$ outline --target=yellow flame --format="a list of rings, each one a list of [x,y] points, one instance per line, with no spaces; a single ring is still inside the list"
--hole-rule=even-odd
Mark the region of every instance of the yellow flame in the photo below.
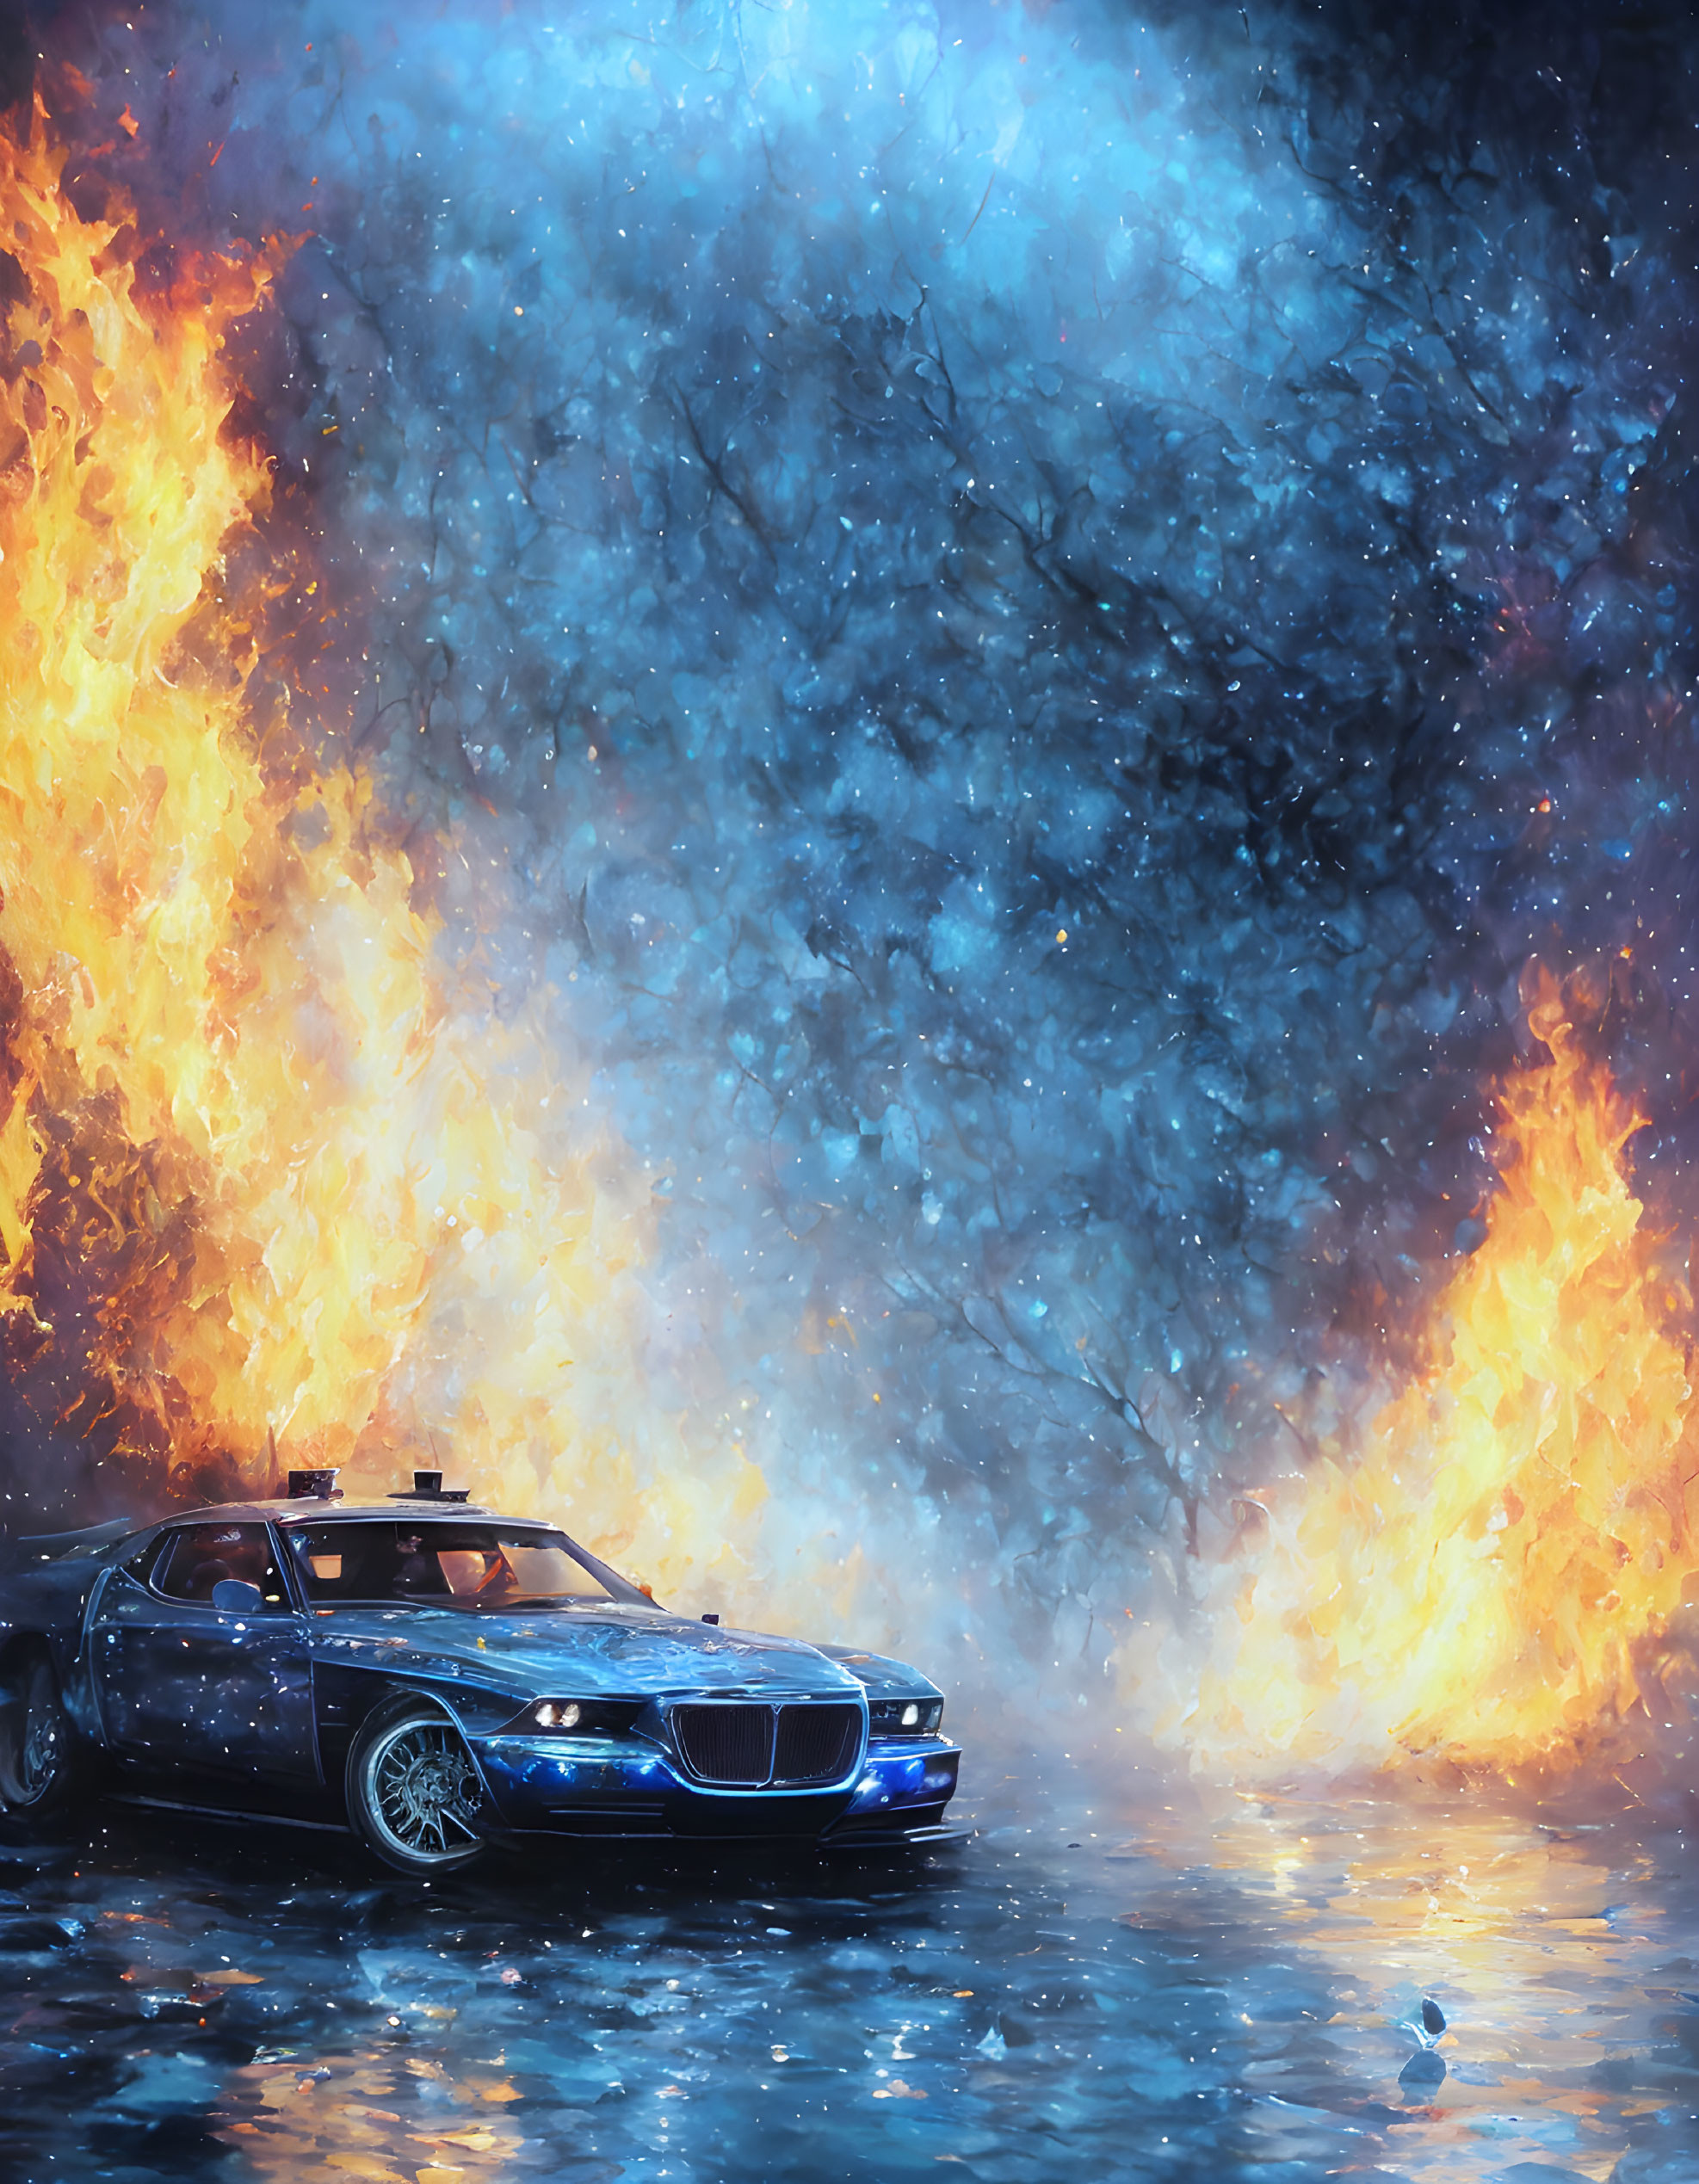
[[[1624,1171],[1623,1146],[1640,1122],[1585,1050],[1548,977],[1538,982],[1529,1021],[1554,1058],[1511,1077],[1501,1091],[1500,1183],[1486,1207],[1486,1240],[1458,1268],[1438,1304],[1427,1367],[1375,1418],[1362,1448],[1329,1444],[1288,1507],[1272,1496],[1261,1536],[1215,1573],[1216,1638],[1194,1704],[1171,1713],[1163,1732],[1209,1764],[1387,1763],[1424,1754],[1503,1768],[1533,1760],[1553,1763],[1608,1744],[1640,1696],[1635,1647],[1661,1635],[1695,1567],[1696,1451],[1686,1354],[1669,1323],[1690,1300],[1661,1275]]]
[[[351,768],[314,764],[288,702],[256,700],[266,600],[309,593],[312,573],[263,556],[255,529],[270,502],[265,457],[229,428],[236,386],[223,353],[232,324],[261,305],[286,248],[182,259],[169,293],[144,291],[130,207],[84,220],[59,188],[63,162],[39,118],[27,145],[0,137],[0,212],[26,287],[6,308],[0,382],[0,625],[9,663],[0,699],[0,1337],[11,1383],[42,1421],[77,1434],[155,1490],[202,1496],[267,1484],[274,1432],[281,1459],[353,1465],[352,1484],[388,1485],[401,1462],[433,1459],[508,1508],[572,1508],[579,1531],[670,1587],[760,1507],[763,1482],[728,1433],[700,1432],[682,1465],[679,1422],[645,1412],[627,1317],[648,1193],[587,1115],[582,1089],[535,1021],[445,992],[436,910],[405,854],[386,837],[368,781]]]

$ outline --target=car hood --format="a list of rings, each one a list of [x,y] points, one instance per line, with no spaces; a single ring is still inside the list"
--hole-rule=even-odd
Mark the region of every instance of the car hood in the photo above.
[[[610,1605],[507,1614],[417,1606],[337,1607],[309,1617],[312,1650],[327,1665],[362,1666],[408,1675],[460,1677],[518,1694],[629,1697],[703,1692],[757,1695],[856,1694],[862,1687],[855,1673],[802,1641],[763,1633],[703,1625],[652,1608]]]
[[[824,1645],[819,1649],[826,1658],[846,1668],[868,1693],[870,1700],[895,1697],[908,1698],[923,1695],[942,1696],[941,1687],[907,1663],[863,1650]]]

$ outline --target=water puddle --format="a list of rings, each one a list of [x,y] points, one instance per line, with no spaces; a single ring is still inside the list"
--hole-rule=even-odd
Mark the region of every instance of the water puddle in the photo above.
[[[67,1846],[0,1845],[0,2169],[19,2179],[352,2178],[423,2184],[524,2177],[875,2184],[924,2177],[1047,2184],[1058,2175],[1297,2183],[1354,2175],[1426,2184],[1671,2184],[1699,2175],[1699,1903],[1681,1835],[1634,1817],[1564,1828],[1483,1808],[1245,1804],[1207,1826],[1179,1810],[1128,1829],[1126,1813],[1021,1794],[982,1804],[974,1841],[900,1865],[579,1851],[421,1892],[386,1884],[337,1840],[111,1812]]]

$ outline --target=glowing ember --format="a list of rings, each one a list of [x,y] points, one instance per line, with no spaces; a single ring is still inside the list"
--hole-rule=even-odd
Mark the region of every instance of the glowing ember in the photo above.
[[[1584,1051],[1548,979],[1541,979],[1529,1021],[1554,1058],[1511,1079],[1502,1090],[1501,1185],[1486,1208],[1486,1241],[1460,1267],[1437,1306],[1426,1369],[1375,1419],[1366,1451],[1329,1445],[1289,1507],[1271,1497],[1265,1537],[1219,1570],[1214,1650],[1193,1706],[1165,1727],[1206,1762],[1384,1762],[1425,1754],[1502,1767],[1535,1759],[1556,1762],[1603,1746],[1640,1694],[1633,1657],[1636,1642],[1658,1638],[1698,1561],[1689,1496],[1699,1471],[1691,1439],[1687,1356],[1666,1325],[1688,1300],[1659,1275],[1623,1172],[1622,1146],[1640,1123]]]
[[[260,553],[254,528],[270,497],[264,456],[228,429],[236,387],[220,357],[228,330],[260,304],[283,254],[181,256],[169,290],[145,287],[129,208],[84,221],[58,188],[63,163],[39,119],[27,147],[0,139],[5,372],[0,377],[0,608],[9,667],[0,698],[0,1246],[6,1376],[32,1416],[122,1463],[139,1487],[195,1495],[268,1484],[277,1460],[353,1464],[355,1482],[386,1484],[438,1431],[456,1476],[513,1508],[572,1506],[581,1530],[667,1585],[762,1499],[762,1481],[727,1434],[678,1479],[673,1426],[636,1414],[620,1274],[639,1256],[618,1177],[540,1032],[446,991],[432,953],[441,922],[408,857],[385,838],[367,782],[350,768],[312,763],[275,663],[264,709],[255,694],[269,605],[316,591],[312,572]]]

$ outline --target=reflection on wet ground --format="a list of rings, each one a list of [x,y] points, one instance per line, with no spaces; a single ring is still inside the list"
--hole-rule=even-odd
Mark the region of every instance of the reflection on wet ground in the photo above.
[[[106,1810],[68,1844],[0,1843],[0,2175],[24,2179],[358,2179],[436,2184],[525,2176],[738,2184],[840,2180],[1251,2179],[1261,2184],[1362,2175],[1424,2184],[1656,2184],[1699,2176],[1699,1903],[1681,1835],[1619,1820],[1566,1829],[1467,1805],[1243,1805],[1207,1830],[1177,1811],[1142,1824],[1026,1794],[1025,1806],[983,1805],[977,1839],[902,1866],[597,1853],[419,1890],[386,1882],[337,1839]]]

